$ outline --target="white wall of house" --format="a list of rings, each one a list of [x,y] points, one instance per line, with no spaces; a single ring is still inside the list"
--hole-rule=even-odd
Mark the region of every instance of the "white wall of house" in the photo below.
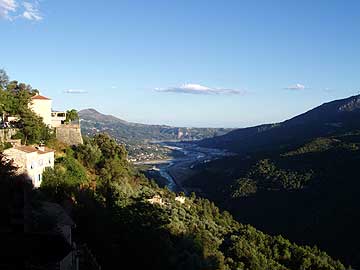
[[[60,126],[63,125],[66,119],[66,112],[52,112],[52,119],[51,126],[55,128]]]
[[[49,150],[43,151],[35,149],[31,153],[30,151],[31,147],[27,146],[19,146],[21,147],[16,147],[4,150],[4,154],[9,160],[13,160],[14,165],[18,167],[18,174],[24,173],[28,175],[31,179],[34,186],[36,188],[40,187],[42,180],[42,175],[45,169],[45,168],[49,167],[54,168],[54,151]],[[25,151],[21,149],[27,149]]]
[[[51,126],[52,124],[52,119],[51,115],[52,111],[52,100],[48,99],[39,99],[33,98],[30,103],[29,106],[35,113],[43,118],[43,122],[47,125]]]

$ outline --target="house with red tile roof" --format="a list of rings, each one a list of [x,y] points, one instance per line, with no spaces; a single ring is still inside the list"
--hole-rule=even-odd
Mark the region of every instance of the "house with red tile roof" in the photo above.
[[[42,180],[42,175],[45,169],[49,167],[52,168],[54,167],[54,150],[46,147],[37,147],[31,146],[20,145],[4,150],[3,153],[7,158],[7,159],[12,161],[14,165],[18,168],[17,171],[18,174],[27,174],[31,179],[33,184],[36,188],[40,187]]]
[[[30,101],[29,107],[38,115],[43,118],[44,123],[50,127],[55,128],[60,126],[65,123],[66,117],[66,112],[56,112],[52,110],[52,101],[50,98],[37,94],[31,98],[31,103]]]

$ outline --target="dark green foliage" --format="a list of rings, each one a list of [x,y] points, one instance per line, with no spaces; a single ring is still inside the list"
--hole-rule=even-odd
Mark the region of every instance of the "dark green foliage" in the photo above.
[[[79,116],[77,110],[73,109],[69,110],[67,110],[66,115],[66,120],[64,120],[68,123],[79,119]]]
[[[21,116],[29,110],[28,105],[30,103],[31,97],[37,93],[38,93],[38,90],[34,89],[32,89],[30,85],[27,85],[23,83],[18,83],[18,81],[10,81],[7,86],[6,89],[3,90],[7,92],[6,96],[7,98],[6,104],[7,103],[9,110],[6,112],[13,115],[19,115]]]
[[[103,161],[109,159],[113,159],[118,158],[121,160],[125,160],[127,156],[127,153],[125,148],[124,145],[119,145],[115,140],[111,138],[108,134],[101,133],[96,135],[93,139],[95,144],[98,146],[102,153],[102,157]]]
[[[137,173],[126,160],[126,154],[121,147],[117,148],[112,139],[105,135],[100,135],[93,139],[85,139],[85,145],[64,152],[53,170],[45,173],[41,189],[50,199],[60,202],[69,197],[74,202],[74,216],[77,226],[78,241],[85,241],[94,253],[103,269],[112,269],[116,266],[131,265],[131,269],[217,269],[221,270],[230,269],[335,269],[343,270],[343,266],[318,250],[307,247],[300,247],[280,237],[271,237],[256,230],[252,227],[242,225],[235,221],[228,212],[222,212],[210,201],[195,196],[187,197],[184,204],[175,201],[175,194],[165,189],[161,189]],[[147,199],[157,194],[163,199],[164,205],[150,204]],[[89,153],[94,156],[87,159]]]
[[[1,152],[6,149],[8,149],[12,147],[12,144],[8,142],[4,142],[6,143],[0,143],[0,152]]]
[[[65,157],[58,159],[54,169],[50,168],[46,169],[43,175],[43,180],[41,184],[41,187],[45,193],[47,193],[50,197],[59,202],[65,199],[73,197],[80,189],[84,185],[88,182],[85,168],[75,159],[71,156],[65,156]]]
[[[30,88],[32,87],[23,83],[18,83],[17,81],[5,82],[7,80],[2,79],[4,82],[0,88],[0,112],[3,119],[6,116],[17,116],[21,119],[16,125],[19,130],[15,138],[21,139],[24,144],[34,144],[45,143],[54,137],[54,133],[43,122],[42,118],[38,116],[28,107],[32,96],[39,92],[38,90]]]
[[[231,269],[258,270],[266,269],[283,270],[289,269],[298,270],[315,269],[319,270],[324,269],[346,269],[339,261],[333,260],[323,252],[319,251],[316,247],[312,248],[308,247],[302,247],[292,243],[280,236],[271,237],[258,231],[250,226],[243,226],[234,234],[226,237],[221,248],[225,251]]]
[[[313,174],[311,171],[307,173],[299,173],[295,171],[278,169],[269,159],[265,159],[259,161],[250,171],[248,174],[248,178],[253,179],[258,187],[268,190],[278,190],[282,189],[287,190],[295,190],[300,189],[306,186],[311,179]]]
[[[257,186],[255,181],[251,179],[247,178],[240,178],[234,181],[236,182],[233,184],[231,188],[232,192],[231,196],[234,198],[244,197],[256,193],[257,189]]]
[[[84,138],[84,143],[78,146],[77,148],[76,155],[77,159],[81,160],[86,167],[89,168],[93,168],[97,165],[101,158],[102,154],[101,150],[100,149],[96,144],[92,144],[92,140],[88,138]]]
[[[26,110],[21,114],[21,118],[19,124],[20,129],[18,133],[13,137],[16,139],[21,139],[24,144],[36,144],[45,143],[55,137],[55,133],[47,126],[43,122],[42,118],[38,116],[30,110]]]
[[[211,162],[198,167],[198,173],[186,182],[186,186],[199,188],[210,199],[216,201],[218,205],[232,213],[239,221],[254,225],[261,230],[271,234],[280,234],[298,243],[316,245],[343,261],[356,267],[360,266],[360,256],[358,245],[360,238],[356,232],[360,224],[360,187],[358,173],[358,167],[360,160],[360,131],[353,131],[335,136],[316,138],[310,140],[302,145],[296,143],[287,146],[285,151],[281,151],[281,146],[274,150],[259,152],[250,156],[241,155]],[[250,185],[256,184],[256,193],[240,192]]]
[[[293,151],[284,154],[283,156],[292,156],[305,154],[309,153],[313,153],[326,151],[332,149],[343,149],[356,150],[360,148],[355,144],[353,143],[342,142],[341,140],[332,138],[316,138],[316,139]]]

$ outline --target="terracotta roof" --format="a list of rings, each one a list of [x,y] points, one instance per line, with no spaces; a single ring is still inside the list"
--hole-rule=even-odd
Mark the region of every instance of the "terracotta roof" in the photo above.
[[[44,100],[51,100],[51,99],[41,95],[36,95],[34,96],[30,99]]]
[[[21,145],[22,146],[17,146],[13,147],[14,149],[24,152],[28,153],[37,152],[37,149],[33,147],[29,146],[25,146]]]
[[[23,146],[16,146],[13,148],[26,153],[30,153],[37,152],[39,154],[43,154],[53,152],[55,152],[55,150],[45,147],[44,146],[44,150],[40,150],[37,148],[31,146],[27,146],[21,145]]]

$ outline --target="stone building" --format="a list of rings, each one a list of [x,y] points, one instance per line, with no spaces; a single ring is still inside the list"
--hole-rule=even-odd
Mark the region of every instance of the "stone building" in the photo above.
[[[52,127],[57,128],[63,125],[65,125],[64,124],[66,120],[66,112],[62,112],[52,111],[51,116],[51,125]]]
[[[30,101],[29,107],[38,115],[43,118],[43,122],[48,126],[52,126],[52,121],[51,117],[52,109],[52,100],[48,98],[38,94],[31,98],[31,103]]]
[[[80,123],[76,124],[65,123],[66,119],[66,112],[56,111],[52,111],[52,100],[39,94],[32,97],[29,106],[35,113],[43,118],[44,123],[50,127],[55,129],[56,137],[58,140],[69,145],[77,145],[83,143],[81,132]]]
[[[33,184],[36,188],[40,187],[42,179],[42,175],[46,167],[54,168],[54,153],[55,151],[49,148],[45,147],[19,146],[15,146],[15,147],[7,149],[3,151],[4,155],[10,160],[12,160],[15,166],[18,167],[18,174],[26,173],[31,179]]]
[[[151,204],[155,204],[164,205],[166,204],[164,203],[162,198],[160,197],[162,196],[156,195],[151,198],[146,200]]]
[[[60,126],[64,124],[66,119],[66,112],[62,112],[52,111],[52,101],[51,99],[41,95],[37,94],[31,98],[31,102],[30,102],[29,106],[31,109],[33,111],[38,115],[43,118],[43,122],[50,127],[55,128]]]

